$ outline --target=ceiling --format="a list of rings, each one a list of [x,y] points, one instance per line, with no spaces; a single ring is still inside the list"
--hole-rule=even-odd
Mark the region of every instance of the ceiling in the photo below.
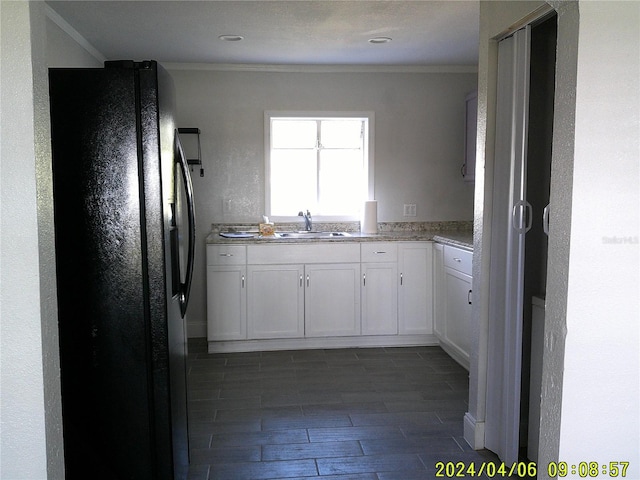
[[[162,62],[195,63],[285,65],[400,65],[423,66],[465,66],[478,65],[479,2],[458,0],[435,1],[373,0],[275,0],[123,1],[49,1],[49,6],[107,59],[154,59]],[[222,41],[219,35],[241,35],[242,41]],[[373,44],[368,40],[375,37],[390,37],[389,43]]]

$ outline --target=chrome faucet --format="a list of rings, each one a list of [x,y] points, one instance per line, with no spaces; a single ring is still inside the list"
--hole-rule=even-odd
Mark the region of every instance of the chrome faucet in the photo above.
[[[307,210],[305,214],[303,211],[298,212],[298,216],[302,216],[304,218],[305,226],[305,230],[307,231],[311,231],[312,229],[312,219],[309,210]]]

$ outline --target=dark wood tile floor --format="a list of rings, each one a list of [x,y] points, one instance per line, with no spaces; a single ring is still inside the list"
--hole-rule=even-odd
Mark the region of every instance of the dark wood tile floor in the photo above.
[[[207,354],[205,340],[196,338],[189,343],[189,412],[191,459],[189,479],[240,479],[408,480],[435,479],[435,464],[439,461],[487,462],[499,460],[490,451],[472,451],[463,438],[463,416],[467,409],[468,389],[468,373],[438,347],[390,348],[284,351],[229,354]]]

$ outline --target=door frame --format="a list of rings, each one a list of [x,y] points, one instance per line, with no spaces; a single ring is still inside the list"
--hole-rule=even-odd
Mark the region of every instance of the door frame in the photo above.
[[[557,459],[559,446],[564,354],[564,345],[567,305],[567,274],[571,212],[571,193],[573,180],[574,128],[578,33],[579,19],[578,2],[550,1],[536,5],[531,2],[511,2],[507,5],[495,6],[489,3],[481,6],[479,76],[478,94],[479,104],[475,201],[473,276],[477,280],[473,293],[473,304],[479,306],[473,310],[472,335],[473,341],[470,361],[469,410],[464,417],[464,439],[476,450],[484,448],[487,384],[489,282],[487,273],[490,269],[491,216],[493,177],[493,166],[495,127],[495,109],[498,42],[519,28],[544,19],[548,14],[557,13],[558,25],[556,72],[557,86],[554,101],[554,124],[558,126],[554,131],[552,161],[551,200],[554,205],[552,235],[549,239],[544,363],[543,368],[543,404],[541,410],[541,429],[546,435],[540,437],[539,463]]]

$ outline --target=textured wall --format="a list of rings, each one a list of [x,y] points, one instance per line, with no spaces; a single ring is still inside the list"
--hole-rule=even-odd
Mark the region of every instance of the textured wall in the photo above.
[[[548,478],[546,466],[552,461],[566,461],[570,463],[630,461],[627,478],[639,478],[639,373],[638,291],[640,287],[638,238],[640,225],[636,207],[640,202],[639,172],[640,93],[637,80],[640,75],[640,5],[636,2],[553,2],[549,2],[558,11],[558,57],[555,105],[551,195],[552,208],[549,243],[540,445],[538,478]],[[491,234],[488,228],[493,153],[496,47],[493,37],[527,16],[527,10],[538,2],[482,2],[479,74],[479,170],[485,167],[485,182],[476,188],[474,276],[483,279],[489,260],[485,252]],[[486,352],[487,286],[484,279],[474,289],[474,303],[482,306],[476,312],[479,340],[470,371],[470,413],[478,422],[481,440],[484,404],[483,356]]]
[[[60,419],[60,394],[46,399],[43,387],[48,381],[43,370],[43,360],[54,347],[57,337],[42,339],[42,327],[56,321],[50,312],[41,312],[40,282],[50,286],[53,264],[41,279],[39,257],[36,141],[40,141],[39,108],[43,52],[36,47],[44,43],[44,30],[32,33],[31,24],[44,27],[44,18],[38,6],[23,2],[0,2],[2,58],[1,82],[2,122],[0,197],[1,266],[0,271],[0,287],[1,369],[0,388],[2,392],[1,408],[0,477],[5,478],[47,478],[47,456],[56,450],[47,446],[45,439],[46,415]],[[36,51],[32,53],[32,41]]]
[[[1,369],[0,388],[2,392],[1,410],[0,477],[15,479],[64,478],[56,296],[47,67],[52,66],[96,66],[100,64],[46,17],[47,6],[42,2],[32,2],[0,2],[2,46],[2,123],[0,195],[1,214],[0,281]]]
[[[477,73],[395,73],[334,71],[318,73],[296,72],[189,70],[171,68],[177,90],[178,120],[180,127],[196,126],[202,130],[202,154],[207,175],[201,179],[195,169],[193,180],[197,201],[198,240],[199,256],[195,272],[189,316],[191,336],[203,336],[206,316],[204,240],[212,223],[232,222],[258,224],[264,212],[264,110],[313,111],[373,111],[375,116],[375,197],[378,201],[378,222],[471,220],[473,212],[473,186],[463,182],[459,173],[464,154],[464,123],[465,95],[476,87]],[[403,203],[417,204],[417,216],[409,218],[403,216]],[[224,206],[229,200],[230,208]]]
[[[584,461],[595,461],[601,464],[618,461],[630,461],[627,478],[640,478],[640,339],[639,335],[640,301],[640,218],[638,211],[640,194],[640,2],[600,2],[580,1],[579,6],[575,124],[575,145],[570,226],[570,252],[568,264],[566,326],[559,449],[559,459],[574,464]],[[553,316],[553,323],[563,320]]]

